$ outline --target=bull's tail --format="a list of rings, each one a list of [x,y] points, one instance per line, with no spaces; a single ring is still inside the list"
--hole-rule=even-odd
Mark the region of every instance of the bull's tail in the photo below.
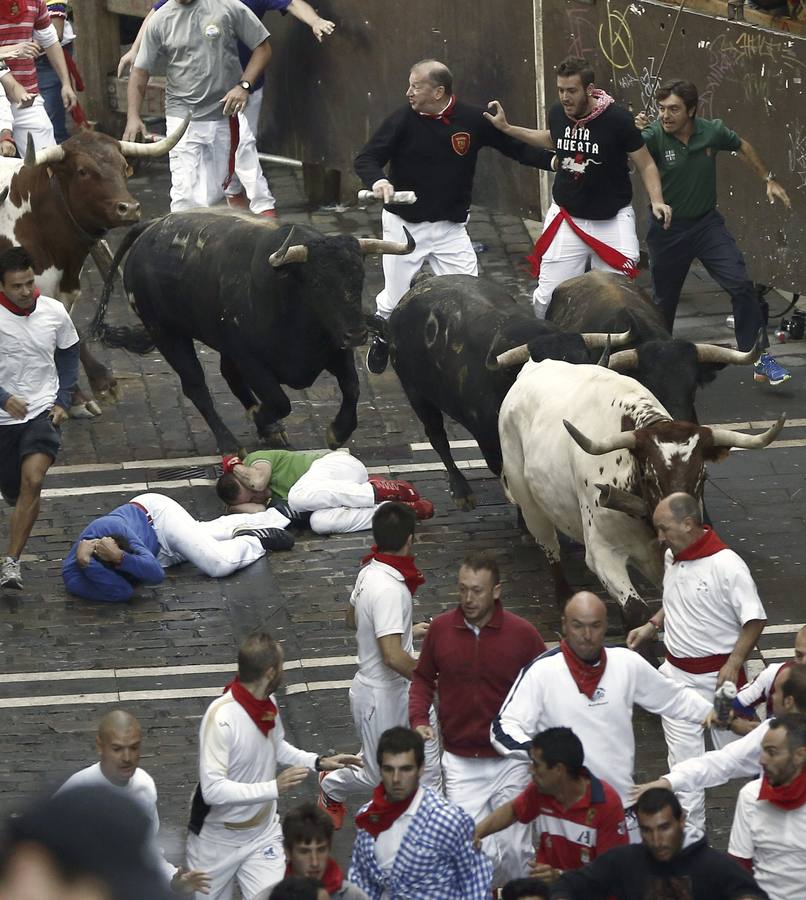
[[[100,301],[90,326],[90,337],[99,337],[105,346],[124,349],[142,355],[154,349],[153,339],[142,325],[134,326],[110,326],[104,322],[119,265],[125,255],[136,240],[154,221],[150,220],[133,226],[127,233],[113,258],[106,276]]]

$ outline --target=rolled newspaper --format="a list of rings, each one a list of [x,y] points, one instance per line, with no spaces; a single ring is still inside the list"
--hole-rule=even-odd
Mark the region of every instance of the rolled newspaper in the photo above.
[[[414,203],[418,200],[414,191],[398,191],[393,194],[390,203],[397,204],[404,204],[409,205]],[[376,197],[371,190],[358,190],[358,198],[359,202],[364,202],[378,200],[382,199]]]

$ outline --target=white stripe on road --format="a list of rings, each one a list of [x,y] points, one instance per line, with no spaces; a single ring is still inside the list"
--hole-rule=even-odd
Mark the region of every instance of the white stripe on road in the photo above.
[[[31,672],[0,674],[0,683],[15,683],[72,680],[90,680],[116,678],[175,676],[203,674],[233,673],[237,667],[235,663],[207,664],[109,669],[65,670],[50,672]],[[357,657],[353,655],[344,656],[288,660],[284,661],[284,669],[289,670],[334,666],[357,665]]]

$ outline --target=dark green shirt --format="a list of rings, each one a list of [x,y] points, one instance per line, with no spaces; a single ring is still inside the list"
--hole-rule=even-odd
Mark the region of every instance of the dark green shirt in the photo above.
[[[301,451],[273,450],[253,451],[243,459],[244,465],[249,466],[258,461],[265,461],[270,463],[272,467],[269,485],[272,495],[287,500],[290,488],[308,471],[315,460],[327,454],[328,450],[307,452]]]
[[[664,201],[673,208],[673,220],[698,218],[713,210],[717,205],[716,188],[716,155],[719,150],[736,151],[741,147],[741,138],[719,119],[709,120],[698,117],[694,119],[694,130],[686,144],[664,132],[659,120],[642,130],[642,137],[660,172]]]

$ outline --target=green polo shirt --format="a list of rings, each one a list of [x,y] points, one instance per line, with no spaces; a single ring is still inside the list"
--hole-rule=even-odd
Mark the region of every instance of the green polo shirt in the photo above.
[[[709,120],[696,117],[694,123],[694,129],[687,144],[664,132],[660,121],[656,121],[641,132],[646,144],[660,172],[664,201],[672,207],[673,219],[691,219],[701,217],[716,207],[716,155],[720,150],[735,151],[740,148],[741,140],[737,134],[725,126],[720,119]]]
[[[250,452],[243,461],[247,467],[258,461],[265,461],[271,463],[272,469],[269,486],[273,496],[286,500],[290,489],[310,468],[315,460],[327,454],[328,450],[311,452],[280,450],[265,450]]]

